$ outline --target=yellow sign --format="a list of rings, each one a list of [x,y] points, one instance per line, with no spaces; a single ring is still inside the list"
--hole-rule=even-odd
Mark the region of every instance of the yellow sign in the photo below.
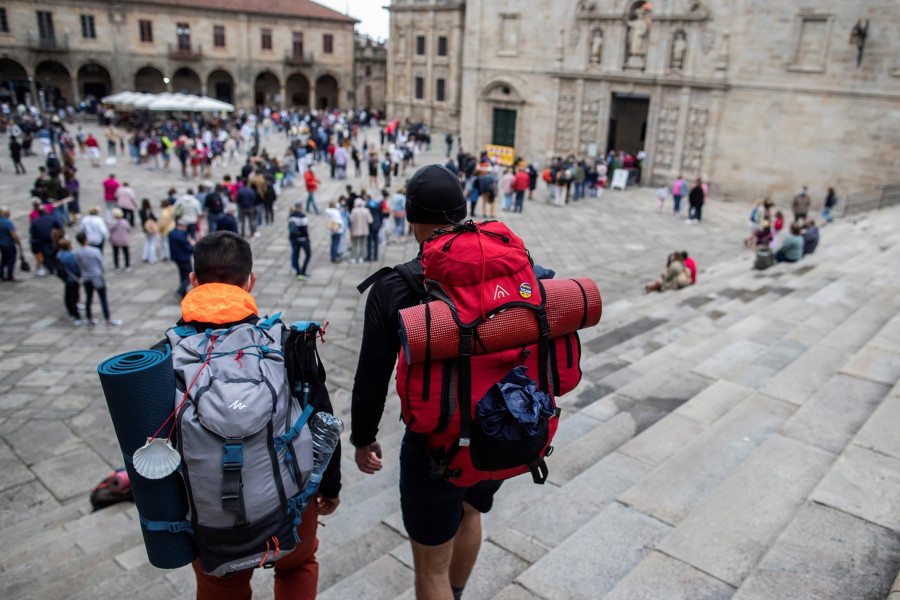
[[[485,151],[492,160],[506,166],[511,166],[514,164],[515,154],[515,149],[511,147],[491,145],[485,145]]]

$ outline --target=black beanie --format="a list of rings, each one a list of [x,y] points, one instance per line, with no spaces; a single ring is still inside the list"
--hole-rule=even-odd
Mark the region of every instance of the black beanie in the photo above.
[[[436,164],[419,168],[408,182],[406,188],[406,207],[407,219],[410,223],[431,224],[455,224],[464,219],[467,213],[467,208],[461,185],[457,176],[444,166]]]

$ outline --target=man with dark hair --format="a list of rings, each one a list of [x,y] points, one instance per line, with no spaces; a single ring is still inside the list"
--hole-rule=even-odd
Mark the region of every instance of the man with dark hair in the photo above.
[[[193,272],[197,281],[201,284],[216,282],[239,286],[244,285],[252,275],[252,254],[249,244],[238,236],[229,232],[217,232],[203,238],[193,246],[194,267]]]
[[[249,223],[249,233],[251,237],[256,237],[256,205],[257,203],[256,198],[257,194],[253,188],[248,186],[244,186],[238,191],[236,200],[239,210],[239,218],[241,226],[241,235],[247,237],[247,226]]]
[[[398,311],[419,303],[424,296],[424,272],[421,260],[421,244],[438,228],[455,224],[466,217],[467,206],[458,178],[444,166],[430,165],[417,170],[407,185],[406,214],[413,233],[420,246],[419,256],[402,266],[416,283],[416,287],[395,269],[374,282],[367,300],[361,349],[352,394],[351,441],[356,448],[355,460],[362,473],[373,474],[382,468],[382,450],[377,438],[378,426],[383,413],[388,387],[400,347]],[[417,598],[441,600],[460,597],[476,560],[481,540],[481,513],[489,511],[501,481],[483,481],[469,487],[460,487],[444,479],[431,477],[428,453],[416,436],[407,434],[402,443],[400,457],[400,490],[403,521],[412,544]]]
[[[168,241],[170,252],[170,258],[176,265],[178,269],[180,285],[174,294],[178,300],[181,300],[187,292],[190,282],[189,275],[191,272],[191,258],[193,251],[195,242],[188,237],[188,227],[180,218],[176,222],[176,227],[168,235]]]
[[[308,218],[303,210],[303,202],[299,200],[295,202],[293,211],[289,216],[289,221],[288,225],[290,242],[292,247],[291,266],[295,270],[297,280],[305,280],[309,279],[307,272],[308,265],[311,257],[311,247],[308,232]],[[305,256],[302,267],[299,266],[299,253],[302,249]]]
[[[805,221],[802,236],[804,241],[803,248],[803,255],[813,254],[819,242],[819,230],[815,223],[814,219],[809,218]]]
[[[252,253],[249,243],[233,232],[218,231],[199,240],[193,248],[195,271],[188,274],[192,288],[181,302],[181,317],[177,324],[192,326],[196,331],[225,330],[243,323],[257,324],[260,320],[255,299],[251,295],[256,279],[252,269]],[[315,598],[319,569],[315,554],[317,550],[317,517],[331,514],[339,506],[341,449],[339,444],[322,476],[319,491],[301,518],[295,532],[300,541],[291,553],[275,562],[274,598]],[[197,558],[192,564],[197,583],[196,597],[200,600],[220,600],[234,598],[250,598],[253,569],[237,572],[223,578],[206,573]],[[315,394],[309,399],[314,412],[334,413],[328,394]],[[166,341],[160,341],[154,348],[164,350]],[[179,226],[183,237],[186,228]]]

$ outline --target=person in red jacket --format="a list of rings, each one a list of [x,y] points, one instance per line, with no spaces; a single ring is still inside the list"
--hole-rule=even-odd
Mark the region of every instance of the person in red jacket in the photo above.
[[[523,210],[524,199],[526,190],[528,190],[530,185],[530,177],[527,171],[522,167],[515,175],[513,183],[513,188],[515,192],[515,202],[513,211],[521,213]]]
[[[315,201],[314,194],[317,190],[320,182],[316,177],[314,171],[313,166],[309,165],[304,175],[305,184],[308,192],[308,196],[306,206],[306,211],[308,212],[312,209],[317,216],[319,212]]]
[[[690,271],[691,279],[691,285],[696,284],[697,278],[697,267],[695,262],[693,258],[689,256],[688,252],[686,250],[682,250],[682,254],[684,258],[683,263],[685,267]]]

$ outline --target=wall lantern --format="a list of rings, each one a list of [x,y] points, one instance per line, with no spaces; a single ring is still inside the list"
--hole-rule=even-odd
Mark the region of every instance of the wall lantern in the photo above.
[[[854,26],[851,31],[850,42],[851,44],[856,46],[858,51],[857,62],[857,68],[861,65],[867,34],[869,24],[869,20],[866,20],[865,25],[862,24],[861,18]]]

